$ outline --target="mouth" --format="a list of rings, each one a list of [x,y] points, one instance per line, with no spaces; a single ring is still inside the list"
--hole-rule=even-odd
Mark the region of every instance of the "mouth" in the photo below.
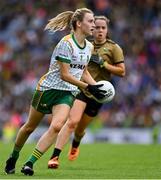
[[[103,35],[102,34],[98,34],[98,37],[102,37]]]

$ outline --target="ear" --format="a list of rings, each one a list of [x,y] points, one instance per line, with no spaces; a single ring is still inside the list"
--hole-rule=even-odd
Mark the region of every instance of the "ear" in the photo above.
[[[81,21],[77,21],[77,23],[76,21],[77,27],[81,27]]]

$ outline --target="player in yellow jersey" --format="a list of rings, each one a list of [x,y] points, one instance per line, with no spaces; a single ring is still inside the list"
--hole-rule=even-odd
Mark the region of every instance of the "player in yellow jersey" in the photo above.
[[[106,17],[102,16],[95,16],[95,23],[96,27],[93,33],[94,37],[93,46],[94,44],[94,51],[89,64],[88,65],[88,69],[93,78],[97,81],[102,80],[106,80],[110,81],[111,77],[111,74],[122,77],[125,76],[125,69],[123,52],[119,45],[108,38],[108,27],[109,21]],[[74,137],[68,156],[69,160],[74,160],[78,157],[79,153],[79,147],[81,140],[85,133],[86,128],[95,116],[96,116],[102,105],[94,100],[88,97],[88,95],[83,91],[77,95],[76,99],[72,108],[70,112],[69,118],[59,133],[57,139],[53,153],[48,163],[48,168],[58,168],[59,164],[58,158],[64,146],[67,142],[72,132],[74,131]]]
[[[86,41],[86,36],[92,35],[92,32],[95,27],[94,20],[94,16],[92,11],[86,8],[82,8],[75,11],[76,12],[68,11],[64,12],[58,15],[54,18],[47,24],[46,29],[51,31],[64,30],[67,26],[71,25],[72,29],[72,34],[64,37],[57,45],[54,50],[52,55],[49,69],[47,73],[39,80],[35,93],[33,97],[27,122],[23,125],[19,131],[17,136],[12,154],[6,162],[5,172],[8,174],[15,173],[15,166],[21,150],[24,144],[29,136],[35,129],[38,125],[45,114],[52,113],[52,121],[49,128],[42,136],[38,142],[33,152],[27,161],[24,165],[21,171],[23,173],[26,175],[33,175],[34,171],[33,169],[33,165],[48,149],[52,144],[55,138],[65,122],[69,114],[70,109],[73,103],[74,97],[75,94],[79,92],[78,87],[88,91],[97,98],[101,98],[104,97],[104,92],[98,89],[100,86],[94,84],[96,83],[89,73],[87,69],[87,65],[89,61],[93,47],[91,43],[87,39]],[[81,76],[84,81],[81,81]]]

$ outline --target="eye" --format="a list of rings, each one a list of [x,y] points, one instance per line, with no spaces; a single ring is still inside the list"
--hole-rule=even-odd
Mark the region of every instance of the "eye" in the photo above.
[[[93,20],[88,21],[91,23],[92,23],[95,21]]]

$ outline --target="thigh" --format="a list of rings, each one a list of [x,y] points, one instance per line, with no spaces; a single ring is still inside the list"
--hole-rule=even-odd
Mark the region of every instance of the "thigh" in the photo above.
[[[69,105],[65,104],[60,104],[53,106],[52,111],[52,120],[51,124],[54,126],[55,125],[59,125],[57,124],[62,125],[63,125],[67,119],[69,115],[70,107]]]
[[[74,103],[70,111],[69,117],[69,121],[73,121],[78,123],[80,120],[83,114],[86,107],[86,102],[84,102],[78,99],[77,98],[74,102]]]

